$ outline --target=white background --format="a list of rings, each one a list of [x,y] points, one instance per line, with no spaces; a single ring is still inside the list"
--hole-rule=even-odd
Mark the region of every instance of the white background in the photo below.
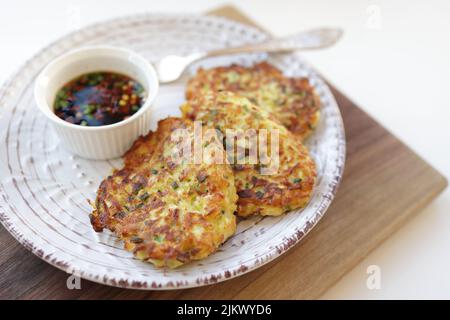
[[[246,0],[235,3],[261,25],[279,36],[318,26],[341,26],[345,31],[345,36],[336,47],[324,51],[305,53],[305,57],[329,80],[446,176],[450,176],[450,59],[450,1],[357,0],[329,1]],[[327,299],[432,298],[450,298],[450,190],[446,190],[442,195],[366,258],[323,296]],[[186,1],[163,0],[159,1],[144,0],[58,1],[33,1],[13,0],[0,3],[0,79],[1,83],[28,58],[41,48],[59,37],[84,25],[125,14],[150,11],[197,12],[219,6],[223,1],[190,0]],[[381,290],[369,290],[366,286],[366,268],[373,263],[381,268]]]

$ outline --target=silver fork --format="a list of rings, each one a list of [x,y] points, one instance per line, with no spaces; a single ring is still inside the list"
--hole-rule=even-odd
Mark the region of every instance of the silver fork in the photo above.
[[[309,50],[326,48],[331,46],[337,42],[344,32],[340,29],[336,28],[321,28],[302,32],[287,37],[271,39],[260,43],[245,45],[237,47],[232,47],[214,50],[206,52],[198,52],[190,54],[186,56],[170,55],[163,58],[156,65],[156,69],[160,83],[168,83],[173,82],[179,79],[188,66],[194,62],[205,58],[224,55],[228,55],[240,53],[255,53],[259,52],[276,53],[288,52],[300,50]]]

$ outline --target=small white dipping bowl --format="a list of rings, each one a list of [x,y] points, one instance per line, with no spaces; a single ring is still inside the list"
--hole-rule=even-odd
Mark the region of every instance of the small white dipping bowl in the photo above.
[[[156,72],[150,63],[140,55],[128,49],[108,46],[95,46],[78,49],[67,53],[59,57],[46,66],[37,78],[35,83],[34,94],[37,105],[40,110],[51,122],[63,146],[71,152],[84,158],[102,160],[114,158],[122,156],[139,136],[145,134],[149,131],[152,108],[151,107],[157,95],[159,86]],[[100,71],[114,72],[126,75],[137,81],[144,87],[146,94],[144,103],[137,112],[127,119],[113,124],[93,127],[72,124],[56,116],[53,107],[57,92],[68,82],[83,74]]]

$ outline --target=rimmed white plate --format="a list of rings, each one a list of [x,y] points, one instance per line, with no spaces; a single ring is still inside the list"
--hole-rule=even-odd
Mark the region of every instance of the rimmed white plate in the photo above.
[[[278,56],[244,55],[207,60],[190,68],[191,75],[200,64],[206,67],[234,63],[249,64],[266,59],[280,68],[289,76],[307,76],[320,96],[323,106],[319,126],[307,143],[318,166],[318,181],[311,201],[305,209],[275,218],[254,217],[239,223],[237,233],[222,246],[219,251],[202,261],[192,263],[175,270],[161,270],[135,259],[132,254],[124,250],[121,242],[110,232],[95,233],[90,226],[88,215],[91,211],[86,199],[94,199],[97,186],[114,168],[121,166],[121,160],[107,161],[89,161],[74,156],[63,150],[45,118],[38,112],[34,104],[32,90],[35,76],[52,59],[68,50],[87,45],[106,44],[128,47],[155,61],[168,54],[183,54],[198,50],[262,41],[268,36],[259,30],[221,18],[196,15],[168,15],[156,14],[120,18],[88,27],[71,34],[50,45],[32,58],[4,85],[0,93],[0,220],[7,230],[24,246],[49,263],[65,271],[96,282],[122,287],[144,289],[168,289],[194,287],[226,280],[253,270],[281,255],[303,238],[321,218],[332,201],[343,172],[345,153],[344,129],[338,107],[329,89],[322,79],[296,54]],[[184,84],[182,80],[178,84],[163,86],[156,101],[153,128],[158,120],[169,115],[179,115],[178,106],[183,102]]]

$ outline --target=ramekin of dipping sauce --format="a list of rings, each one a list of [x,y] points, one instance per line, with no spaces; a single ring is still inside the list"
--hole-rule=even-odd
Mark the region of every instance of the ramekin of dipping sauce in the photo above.
[[[35,83],[34,94],[37,105],[40,110],[50,121],[64,148],[71,152],[84,158],[100,160],[110,159],[122,156],[139,136],[147,133],[150,127],[151,107],[156,97],[158,90],[158,81],[156,72],[150,63],[140,55],[128,49],[109,46],[92,46],[71,51],[57,58],[47,65],[37,78]]]

